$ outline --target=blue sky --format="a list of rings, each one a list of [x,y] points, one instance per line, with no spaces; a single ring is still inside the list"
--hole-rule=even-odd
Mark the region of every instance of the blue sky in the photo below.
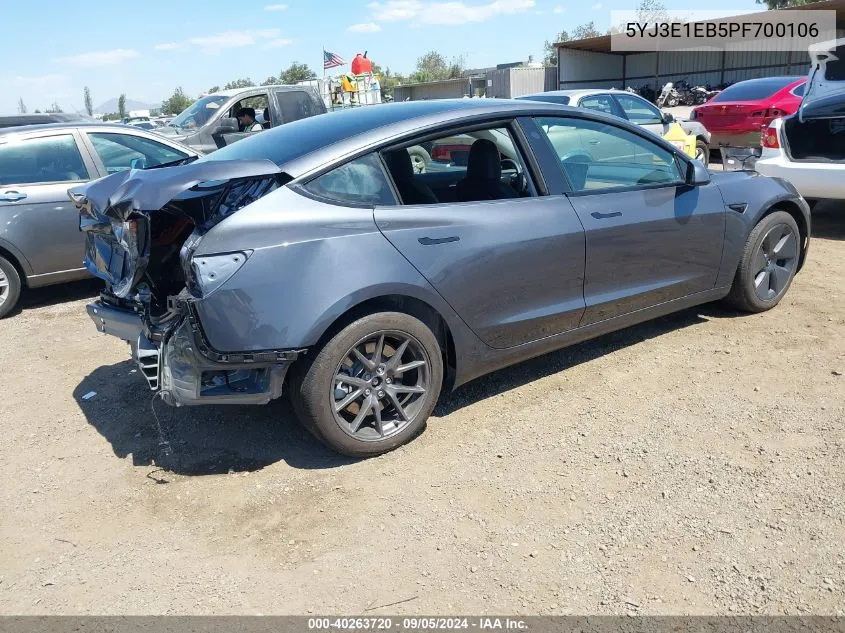
[[[83,86],[89,85],[95,106],[124,92],[130,99],[158,103],[180,85],[191,96],[245,75],[259,82],[295,61],[306,62],[321,76],[323,46],[350,61],[357,52],[367,50],[371,60],[402,73],[413,71],[417,57],[433,48],[448,58],[463,54],[470,68],[542,57],[544,40],[553,38],[557,32],[594,19],[601,30],[610,27],[610,10],[634,9],[639,0],[611,3],[606,0],[563,1],[559,0],[334,0],[288,0],[284,2],[243,0],[147,0],[140,2],[41,0],[36,11],[26,2],[7,2],[3,9],[4,32],[0,44],[0,86],[0,114],[15,113],[19,96],[30,110],[44,109],[56,100],[66,111],[82,107]],[[762,9],[752,0],[720,0],[707,8]]]

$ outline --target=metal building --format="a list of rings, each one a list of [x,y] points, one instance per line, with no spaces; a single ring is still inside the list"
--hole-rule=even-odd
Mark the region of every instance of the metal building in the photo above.
[[[650,87],[657,92],[664,83],[684,79],[694,84],[715,86],[760,77],[787,75],[804,76],[809,72],[809,57],[806,52],[777,50],[777,41],[772,41],[768,50],[747,50],[747,46],[728,44],[724,49],[702,50],[680,50],[653,52],[613,52],[611,45],[611,35],[607,35],[588,39],[557,43],[558,59],[558,89]],[[836,33],[829,37],[845,37],[845,0],[826,0],[794,8],[803,10],[816,9],[837,11]],[[752,14],[743,16],[747,20],[754,18]]]

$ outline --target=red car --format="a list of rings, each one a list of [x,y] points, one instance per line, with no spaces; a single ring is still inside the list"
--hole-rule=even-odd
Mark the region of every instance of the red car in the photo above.
[[[769,77],[738,82],[726,88],[706,103],[691,110],[690,119],[700,122],[711,134],[711,146],[725,145],[736,147],[760,147],[761,129],[767,126],[774,119],[790,115],[796,112],[803,98],[807,77]]]

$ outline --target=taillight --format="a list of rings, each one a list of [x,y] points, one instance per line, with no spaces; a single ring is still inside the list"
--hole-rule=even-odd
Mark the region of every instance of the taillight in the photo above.
[[[431,156],[433,160],[442,161],[450,161],[451,157],[451,153],[449,149],[445,147],[433,147]]]
[[[777,134],[777,130],[775,125],[771,125],[762,129],[761,140],[762,147],[772,149],[776,149],[780,147]]]

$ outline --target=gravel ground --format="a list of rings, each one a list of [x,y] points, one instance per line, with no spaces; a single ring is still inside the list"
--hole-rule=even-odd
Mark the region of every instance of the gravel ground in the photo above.
[[[155,410],[174,451],[162,455],[149,390],[128,359],[127,345],[96,333],[83,308],[97,286],[87,283],[28,294],[22,313],[0,323],[0,508],[0,614],[323,614],[517,613],[522,614],[842,614],[845,609],[843,426],[845,417],[845,217],[841,205],[818,212],[810,259],[780,307],[763,315],[744,316],[706,305],[495,373],[442,398],[426,432],[410,445],[381,458],[357,462],[329,454],[294,423],[285,400],[267,407],[173,410],[157,401]]]

